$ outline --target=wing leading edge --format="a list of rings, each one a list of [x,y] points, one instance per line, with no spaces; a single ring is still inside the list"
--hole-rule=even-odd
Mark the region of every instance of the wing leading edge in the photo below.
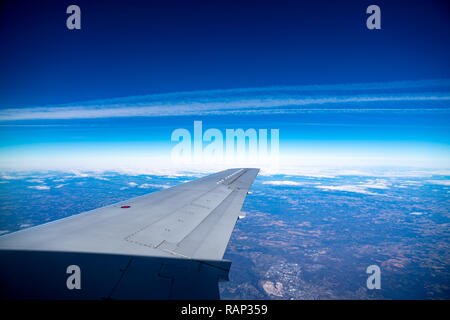
[[[215,299],[219,298],[217,281],[227,280],[230,262],[222,259],[236,221],[242,215],[240,211],[248,191],[260,170],[243,168],[227,170],[171,188],[52,222],[6,235],[0,237],[0,296],[4,298],[71,299],[121,298],[130,299]],[[83,287],[69,289],[67,268],[71,265],[79,266]]]

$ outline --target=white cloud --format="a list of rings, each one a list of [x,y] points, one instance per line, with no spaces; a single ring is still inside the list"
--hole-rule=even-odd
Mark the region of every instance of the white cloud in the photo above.
[[[36,183],[44,183],[44,181],[40,179],[29,179],[31,180],[27,180],[27,182]]]
[[[70,170],[70,172],[75,176],[71,177],[66,177],[69,178],[83,178],[90,177],[90,174],[83,172],[77,171],[79,170]]]
[[[171,187],[167,185],[157,184],[150,184],[146,183],[141,185],[138,187],[143,189],[154,188],[163,188],[165,189]]]
[[[13,176],[7,175],[2,175],[2,179],[7,180],[18,180],[23,178],[20,177]]]
[[[450,186],[450,180],[427,180],[426,182],[430,183],[431,184],[447,186]]]
[[[327,190],[331,190],[358,193],[370,195],[381,195],[374,192],[370,189],[375,189],[384,190],[389,189],[390,184],[386,180],[380,179],[376,179],[374,180],[370,180],[364,183],[350,185],[330,186],[315,186],[318,188]]]
[[[264,181],[263,184],[278,186],[300,186],[305,184],[302,182],[298,182],[286,180],[282,180],[284,181]]]
[[[37,186],[29,186],[28,188],[32,189],[41,190],[49,190],[50,188],[49,186],[43,185],[39,185]]]
[[[98,180],[109,181],[110,181],[110,179],[103,177],[97,176],[92,177]]]
[[[341,191],[346,192],[359,193],[369,195],[380,195],[378,194],[367,190],[367,188],[362,185],[342,185],[340,186],[316,186],[316,188],[326,190]]]
[[[389,189],[389,183],[385,180],[371,180],[364,184],[360,185],[359,186],[359,187],[369,189]]]
[[[429,101],[433,100],[444,101],[450,101],[450,96],[406,96],[400,97],[388,96],[380,97],[346,97],[290,99],[252,99],[229,102],[225,102],[178,104],[142,106],[124,105],[120,107],[115,106],[111,107],[104,106],[100,109],[98,105],[88,106],[58,107],[23,108],[0,110],[0,121],[30,120],[43,119],[80,119],[103,118],[134,117],[191,116],[244,114],[288,114],[309,113],[321,111],[346,112],[355,112],[390,111],[394,109],[372,108],[356,108],[342,107],[349,104],[368,102],[402,101]],[[401,108],[393,111],[408,111],[408,108]],[[328,108],[319,108],[315,105],[326,105]],[[300,106],[293,109],[292,106]],[[419,111],[416,107],[413,111]],[[309,109],[304,106],[311,106]]]
[[[298,113],[328,110],[344,112],[381,111],[377,104],[366,105],[369,103],[387,101],[449,101],[450,97],[445,87],[449,85],[449,80],[419,81],[382,83],[309,86],[294,86],[232,89],[170,93],[81,102],[83,103],[27,108],[13,108],[0,110],[0,120],[59,119],[129,117],[139,117],[193,115],[259,113]],[[427,95],[417,95],[417,88],[422,88],[422,92],[426,92],[431,87],[444,87],[442,91]],[[400,93],[384,94],[379,91],[386,88],[393,89],[403,89]],[[409,88],[414,89],[409,93],[402,93]],[[409,110],[402,107],[396,110]],[[329,89],[333,92],[331,96]]]

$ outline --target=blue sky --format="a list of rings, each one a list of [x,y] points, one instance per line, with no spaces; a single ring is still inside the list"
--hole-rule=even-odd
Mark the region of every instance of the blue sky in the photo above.
[[[450,24],[448,3],[441,1],[378,1],[382,14],[382,30],[369,31],[365,25],[367,1],[144,1],[76,1],[82,12],[82,30],[70,31],[65,28],[65,9],[72,1],[11,1],[3,4],[0,11],[0,35],[3,45],[0,51],[0,169],[139,169],[165,166],[173,144],[170,140],[171,132],[178,127],[192,130],[194,120],[202,120],[205,128],[217,128],[223,131],[228,128],[280,129],[280,151],[287,166],[304,165],[367,166],[390,165],[448,168],[450,156],[450,62]]]
[[[2,2],[0,13],[0,36],[2,43],[0,55],[0,100],[3,107],[20,107],[168,92],[286,85],[335,84],[450,78],[450,63],[448,58],[450,33],[449,5],[447,1],[376,1],[382,12],[382,30],[371,31],[366,28],[366,9],[373,1],[352,0],[342,1],[247,1],[171,1],[84,1],[20,0]],[[74,3],[80,6],[82,14],[82,30],[69,31],[65,25],[67,6]]]

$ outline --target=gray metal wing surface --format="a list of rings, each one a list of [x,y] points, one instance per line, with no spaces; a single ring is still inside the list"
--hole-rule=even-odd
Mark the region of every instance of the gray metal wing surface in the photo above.
[[[167,189],[16,232],[0,237],[0,297],[8,299],[209,299],[219,299],[218,281],[226,281],[231,262],[222,259],[235,224],[240,215],[248,191],[258,173],[258,169],[242,168],[227,170]],[[79,288],[72,288],[69,284],[71,273],[70,265],[79,269]]]

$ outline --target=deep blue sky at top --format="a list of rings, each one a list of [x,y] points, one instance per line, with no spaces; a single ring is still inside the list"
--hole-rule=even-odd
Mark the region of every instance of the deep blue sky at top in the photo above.
[[[79,1],[34,1],[14,0],[0,3],[0,108],[63,103],[86,100],[175,91],[283,85],[344,83],[441,78],[450,78],[450,4],[446,1],[253,1]],[[371,31],[366,28],[366,7],[371,4],[379,4],[382,12],[382,30]],[[82,13],[82,30],[71,31],[66,28],[66,7],[71,4],[80,5]]]

